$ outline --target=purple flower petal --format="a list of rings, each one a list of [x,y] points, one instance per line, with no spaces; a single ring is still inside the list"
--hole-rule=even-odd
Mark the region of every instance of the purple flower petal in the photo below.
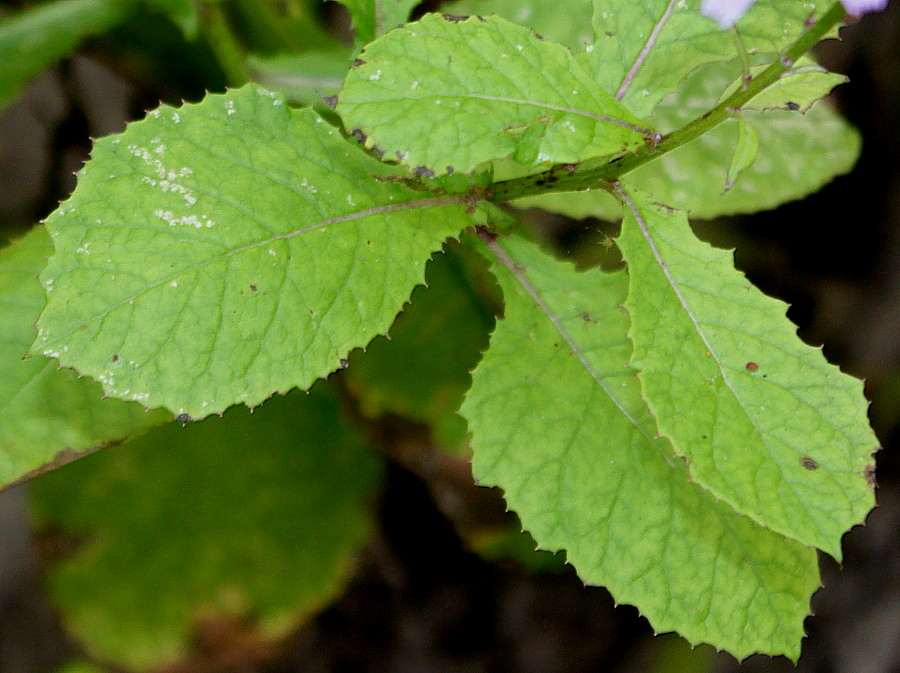
[[[703,0],[701,7],[701,13],[706,16],[716,20],[721,28],[728,28],[734,25],[752,4],[756,0]],[[857,0],[857,2],[877,2],[880,0]]]
[[[857,16],[865,13],[877,11],[885,9],[889,0],[841,0],[848,14],[853,16]]]

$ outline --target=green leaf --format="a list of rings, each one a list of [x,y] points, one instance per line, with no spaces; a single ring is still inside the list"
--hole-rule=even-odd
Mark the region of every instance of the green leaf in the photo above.
[[[196,0],[147,0],[148,5],[161,13],[166,15],[171,21],[177,25],[188,39],[194,39],[197,35],[199,28],[199,12]]]
[[[740,109],[763,111],[774,109],[797,111],[805,114],[814,104],[829,94],[834,87],[849,81],[846,76],[829,72],[809,58],[803,58],[798,61],[796,66],[792,68],[774,83],[749,101]],[[731,84],[722,95],[723,100],[733,94],[744,82],[743,75]],[[750,75],[754,77],[764,70],[766,66],[758,66],[750,69]]]
[[[607,274],[597,270],[577,274],[569,264],[555,261],[522,240],[502,240],[491,245],[498,262],[493,268],[505,296],[505,313],[477,370],[462,410],[472,433],[473,469],[480,484],[502,486],[508,503],[544,549],[562,549],[585,582],[607,586],[617,601],[636,605],[658,632],[675,630],[693,643],[708,642],[742,658],[756,651],[798,657],[809,596],[819,585],[815,551],[760,527],[691,482],[682,460],[673,458],[641,399],[637,380],[626,366],[632,349],[626,335],[629,320],[621,306],[628,286],[625,273]]]
[[[729,121],[684,146],[629,174],[629,183],[653,194],[656,199],[690,213],[693,217],[708,218],[773,208],[816,191],[835,177],[850,170],[859,156],[860,135],[826,103],[818,103],[805,116],[792,111],[742,112],[742,117],[756,129],[759,141],[759,152],[754,166],[744,171],[739,182],[724,195],[722,190],[738,135],[737,122]],[[654,114],[654,124],[663,131],[677,128],[709,111],[736,73],[709,67],[699,71],[686,82],[677,96],[659,105]],[[605,191],[559,194],[520,201],[516,205],[537,206],[579,218],[594,216],[616,219],[621,218],[621,209]]]
[[[568,47],[573,50],[583,50],[585,46],[593,42],[593,33],[591,22],[593,9],[591,0],[565,0],[565,11],[560,11],[560,0],[461,0],[441,5],[442,11],[455,15],[484,15],[495,14],[509,21],[527,26],[545,38]]]
[[[359,400],[364,413],[375,417],[386,414],[396,414],[431,425],[435,441],[444,447],[461,447],[466,439],[465,425],[456,413],[471,382],[470,374],[488,345],[488,336],[494,325],[493,307],[500,304],[480,257],[459,245],[452,245],[430,262],[426,270],[426,286],[417,288],[413,293],[411,303],[398,317],[390,331],[390,338],[378,337],[362,352],[353,352],[343,379]]]
[[[104,32],[121,21],[129,4],[120,0],[57,0],[37,5],[24,11],[15,13],[0,20],[0,106],[6,105],[27,81],[58,60],[73,52],[84,38]]]
[[[377,459],[343,423],[335,396],[320,384],[308,396],[300,392],[273,399],[252,414],[243,407],[186,427],[173,422],[130,444],[98,454],[32,482],[33,505],[40,528],[74,542],[75,550],[49,569],[50,591],[67,627],[96,657],[135,669],[160,669],[188,654],[194,633],[204,624],[232,620],[253,627],[262,639],[282,637],[338,592],[351,568],[354,554],[371,530],[369,506],[380,471]]]
[[[355,33],[355,40],[357,44],[366,44],[408,20],[411,11],[419,4],[421,0],[337,0],[346,7],[350,12]]]
[[[531,166],[579,161],[592,157],[618,155],[642,145],[649,132],[639,127],[639,121],[608,94],[593,83],[566,47],[542,40],[530,30],[497,17],[461,20],[433,14],[384,36],[367,47],[347,76],[337,109],[348,129],[362,129],[369,147],[376,146],[424,175],[469,172],[484,161],[513,156],[521,163]]]
[[[775,531],[824,550],[839,560],[841,537],[851,526],[861,523],[875,501],[864,472],[878,443],[868,424],[861,382],[828,363],[820,351],[803,343],[785,314],[786,304],[762,294],[734,267],[731,253],[713,248],[693,237],[685,214],[653,203],[645,192],[619,190],[626,212],[619,244],[629,267],[630,288],[626,306],[632,317],[631,337],[635,345],[634,364],[638,368],[644,394],[661,432],[672,441],[675,451],[686,458],[693,479],[739,511]]]
[[[282,92],[291,103],[302,105],[311,105],[319,102],[325,97],[336,95],[342,86],[343,80],[351,61],[349,53],[341,50],[322,52],[308,52],[300,54],[281,54],[270,57],[249,57],[247,63],[253,80],[265,87]]]
[[[339,367],[347,353],[385,332],[423,275],[425,262],[444,240],[471,223],[458,197],[416,192],[397,181],[404,172],[371,159],[310,110],[290,110],[276,94],[252,85],[175,110],[164,106],[120,135],[99,140],[72,197],[47,219],[57,252],[41,277],[49,296],[34,349],[101,381],[107,394],[199,418],[241,402],[253,406],[277,391],[306,386]]]
[[[730,61],[742,53],[777,53],[802,35],[807,19],[824,13],[832,3],[820,1],[798,2],[794,0],[758,0],[737,25],[737,31],[722,31],[713,19],[700,15],[700,0],[594,0],[593,23],[596,41],[582,61],[590,66],[600,85],[613,93],[638,117],[647,116],[665,96],[677,90],[681,82],[698,67],[707,63]]]
[[[73,460],[83,453],[136,436],[172,418],[171,413],[161,410],[147,412],[140,405],[113,400],[103,400],[100,386],[85,379],[79,380],[73,372],[59,369],[54,361],[39,356],[23,359],[34,337],[34,323],[44,305],[44,293],[36,278],[53,249],[44,227],[38,227],[0,252],[0,370],[3,374],[0,390],[0,488],[34,472]]]
[[[758,156],[759,144],[758,136],[753,125],[742,118],[738,118],[739,130],[738,139],[727,174],[724,191],[731,190],[740,175],[752,166]]]

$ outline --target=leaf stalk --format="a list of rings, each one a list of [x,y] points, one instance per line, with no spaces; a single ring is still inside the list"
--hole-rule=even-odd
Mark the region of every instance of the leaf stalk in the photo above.
[[[490,202],[499,203],[552,192],[566,192],[585,191],[613,181],[650,162],[689,143],[724,122],[756,96],[773,84],[802,56],[816,45],[836,25],[846,18],[846,12],[841,3],[837,1],[820,20],[808,26],[807,30],[773,63],[708,112],[682,127],[662,137],[658,143],[651,143],[636,151],[616,158],[600,166],[582,167],[569,164],[555,166],[541,173],[495,183],[491,188]]]

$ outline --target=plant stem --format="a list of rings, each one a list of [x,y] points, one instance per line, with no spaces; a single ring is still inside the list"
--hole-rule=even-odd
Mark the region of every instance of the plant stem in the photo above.
[[[249,80],[249,74],[244,63],[243,49],[239,45],[228,24],[228,20],[222,9],[221,4],[202,2],[198,6],[200,13],[202,31],[207,41],[226,77],[227,83],[231,86],[241,86]]]
[[[489,200],[496,203],[552,192],[585,191],[614,180],[696,139],[731,117],[733,111],[741,109],[745,104],[779,79],[797,60],[814,46],[836,25],[847,17],[842,5],[838,2],[833,5],[820,20],[813,24],[773,63],[742,87],[707,113],[662,138],[659,143],[617,158],[599,167],[583,168],[561,165],[541,173],[496,183],[490,189]]]

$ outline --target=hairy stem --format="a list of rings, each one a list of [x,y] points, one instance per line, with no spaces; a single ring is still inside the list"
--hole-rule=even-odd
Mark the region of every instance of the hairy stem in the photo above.
[[[659,142],[613,160],[599,167],[583,168],[576,166],[556,166],[542,173],[496,183],[491,188],[490,200],[496,203],[552,192],[583,191],[617,179],[638,168],[682,146],[703,135],[731,117],[732,111],[741,108],[754,97],[777,81],[797,60],[814,46],[836,25],[845,19],[846,13],[841,3],[835,3],[819,21],[813,24],[773,63],[730,96],[708,112],[684,126],[661,138]]]

